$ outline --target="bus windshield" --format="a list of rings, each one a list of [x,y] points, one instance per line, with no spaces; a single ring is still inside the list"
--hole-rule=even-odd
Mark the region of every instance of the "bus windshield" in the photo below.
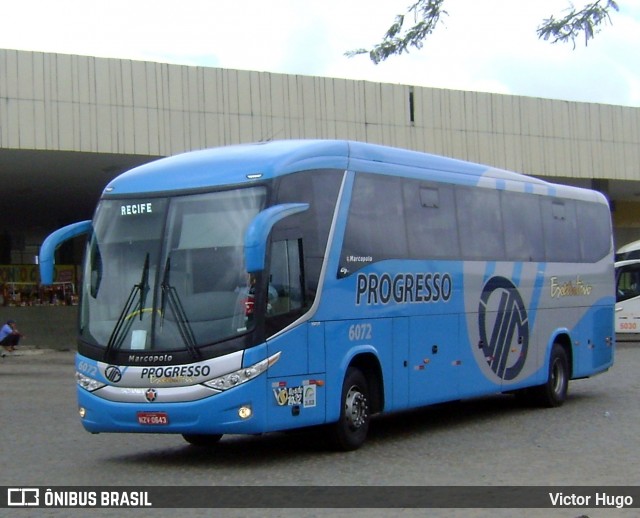
[[[209,345],[245,332],[251,325],[252,311],[249,311],[252,287],[244,266],[243,241],[245,231],[249,223],[265,206],[266,190],[263,186],[210,193],[164,198],[101,200],[94,219],[94,231],[86,253],[80,326],[82,340],[92,345],[114,350],[193,350],[202,345]]]

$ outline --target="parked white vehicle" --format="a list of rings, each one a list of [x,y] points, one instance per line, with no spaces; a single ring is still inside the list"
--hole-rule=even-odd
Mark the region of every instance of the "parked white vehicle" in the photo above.
[[[615,262],[616,282],[615,328],[617,334],[632,333],[640,333],[640,259],[626,260]]]

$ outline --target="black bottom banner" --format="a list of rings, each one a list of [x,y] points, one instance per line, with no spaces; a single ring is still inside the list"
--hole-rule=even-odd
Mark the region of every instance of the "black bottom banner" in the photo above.
[[[5,486],[0,489],[0,508],[24,507],[35,508],[267,508],[594,508],[640,508],[640,487],[634,486],[600,487],[592,486],[549,487],[541,486],[342,486],[140,486],[133,487],[105,486],[57,487],[53,486]]]

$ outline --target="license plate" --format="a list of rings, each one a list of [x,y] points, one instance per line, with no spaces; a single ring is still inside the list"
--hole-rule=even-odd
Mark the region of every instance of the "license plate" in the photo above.
[[[141,425],[169,425],[169,420],[167,412],[138,412],[137,415],[138,423]]]

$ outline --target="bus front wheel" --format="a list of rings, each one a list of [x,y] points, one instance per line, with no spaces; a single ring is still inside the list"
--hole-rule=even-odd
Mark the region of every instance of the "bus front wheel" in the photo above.
[[[367,381],[363,373],[358,368],[351,367],[347,370],[342,389],[340,419],[332,426],[331,436],[334,446],[343,451],[350,451],[358,448],[366,441],[370,419],[369,394]]]
[[[194,446],[203,447],[210,447],[215,445],[219,442],[222,437],[222,434],[183,434],[183,438],[190,444]]]

